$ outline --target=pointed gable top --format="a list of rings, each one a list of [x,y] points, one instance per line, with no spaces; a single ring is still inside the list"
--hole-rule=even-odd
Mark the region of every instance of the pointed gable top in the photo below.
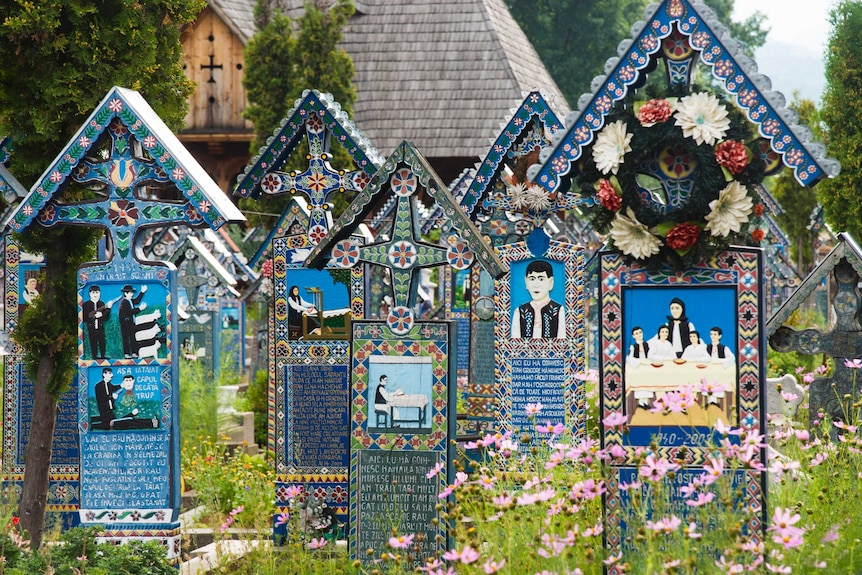
[[[242,214],[188,151],[137,91],[114,86],[107,94],[75,135],[36,182],[19,206],[11,212],[4,224],[19,233],[27,228],[47,204],[71,178],[72,171],[91,149],[115,117],[133,134],[142,147],[164,171],[167,176],[206,223],[213,228],[217,228],[228,222],[236,222],[246,220]]]
[[[816,141],[808,128],[798,124],[798,115],[786,106],[783,94],[771,90],[771,82],[767,77],[758,73],[756,64],[743,54],[740,46],[717,19],[713,11],[699,0],[665,0],[646,9],[647,20],[634,25],[632,38],[620,44],[617,57],[610,58],[605,64],[606,76],[595,77],[592,84],[593,93],[582,95],[578,102],[578,110],[566,119],[566,129],[558,133],[552,145],[541,154],[541,166],[530,169],[530,179],[552,191],[558,189],[561,177],[567,174],[602,127],[615,102],[624,98],[632,88],[642,85],[647,70],[662,48],[663,40],[677,30],[682,34],[741,109],[749,120],[757,126],[761,136],[769,140],[773,151],[777,153],[802,185],[811,186],[821,179],[836,176],[840,168],[837,161],[825,156],[825,147]]]
[[[271,171],[281,169],[296,147],[301,142],[306,130],[306,123],[310,118],[318,117],[324,128],[330,132],[331,144],[336,142],[346,150],[358,168],[370,177],[383,162],[383,158],[353,123],[330,94],[326,93],[322,94],[316,90],[305,90],[270,138],[238,178],[234,193],[244,197],[258,197],[261,192],[261,180]]]
[[[846,259],[856,272],[862,277],[862,250],[850,234],[843,232],[838,234],[838,243],[824,259],[801,283],[797,289],[769,319],[766,332],[767,338],[771,337],[787,320],[793,312],[797,309],[807,300],[809,296],[823,281],[842,259]]]
[[[545,133],[552,135],[561,130],[563,125],[540,92],[531,90],[518,107],[512,110],[508,122],[502,125],[499,133],[482,162],[478,165],[476,174],[461,202],[462,208],[474,219],[474,211],[489,194],[491,187],[498,178],[503,167],[503,161],[507,156],[512,158],[516,152],[516,146],[520,143],[523,148],[534,147],[542,149],[546,146]],[[525,132],[532,129],[537,129],[539,133],[535,136],[541,141],[522,141],[533,136]]]
[[[351,204],[339,218],[327,235],[311,252],[306,261],[308,267],[322,267],[327,253],[340,241],[345,239],[353,233],[374,208],[381,195],[389,192],[388,182],[399,166],[406,164],[436,203],[440,205],[451,222],[453,228],[468,244],[479,263],[494,277],[499,277],[505,271],[502,263],[491,247],[483,239],[480,232],[461,209],[444,184],[422,154],[409,142],[403,141],[375,174],[362,191],[358,193]]]

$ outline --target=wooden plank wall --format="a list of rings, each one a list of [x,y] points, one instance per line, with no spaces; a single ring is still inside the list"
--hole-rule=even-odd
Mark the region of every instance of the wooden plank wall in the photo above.
[[[243,43],[208,6],[193,24],[183,32],[182,43],[185,54],[184,70],[187,76],[197,84],[197,88],[190,100],[190,108],[186,120],[186,131],[227,132],[235,131],[248,132],[252,129],[251,123],[242,119],[241,114],[246,105],[245,93],[242,84],[244,72]],[[211,64],[222,68],[209,69]]]

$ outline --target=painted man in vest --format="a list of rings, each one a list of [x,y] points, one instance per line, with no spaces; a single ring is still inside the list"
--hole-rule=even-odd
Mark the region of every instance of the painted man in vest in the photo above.
[[[101,291],[98,285],[93,285],[88,288],[89,300],[82,303],[82,314],[87,327],[88,335],[90,343],[91,355],[92,359],[106,359],[106,344],[104,327],[110,313],[112,302],[107,305],[101,300]]]
[[[720,343],[722,336],[722,331],[720,327],[716,326],[710,329],[710,335],[711,343],[706,346],[706,350],[710,357],[712,362],[721,362],[723,368],[728,369],[733,366],[735,362],[735,358],[733,354],[727,346]]]
[[[667,324],[670,329],[669,340],[672,345],[677,359],[681,358],[685,348],[689,346],[691,341],[690,333],[695,330],[694,324],[689,321],[685,314],[685,304],[681,299],[676,297],[671,300],[669,307],[671,314],[667,316],[668,322]]]
[[[142,286],[141,291],[137,296],[134,295],[136,290],[130,285],[125,285],[122,289],[123,299],[119,302],[118,316],[121,331],[123,351],[125,359],[138,358],[138,347],[135,337],[135,332],[136,328],[134,318],[137,313],[146,309],[147,305],[141,301],[147,289],[146,285]]]
[[[550,294],[554,286],[553,269],[549,261],[542,260],[534,260],[526,267],[525,280],[526,289],[532,300],[517,308],[512,319],[511,338],[565,338],[565,307],[551,299]]]
[[[642,327],[638,326],[632,327],[631,334],[634,342],[630,345],[626,360],[631,367],[638,367],[642,361],[647,359],[649,352],[649,344],[645,342],[643,336],[644,336]]]

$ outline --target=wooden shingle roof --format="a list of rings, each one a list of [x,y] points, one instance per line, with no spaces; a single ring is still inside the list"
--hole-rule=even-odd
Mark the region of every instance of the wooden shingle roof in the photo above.
[[[513,103],[532,90],[541,90],[561,117],[571,112],[568,105],[530,43],[501,0],[356,0],[356,13],[345,28],[341,45],[352,58],[356,71],[354,79],[358,95],[351,118],[383,154],[395,149],[406,137],[428,157],[477,157],[487,150],[489,140],[496,136],[500,119],[506,117]],[[300,17],[304,0],[282,0],[283,10],[293,18]],[[224,13],[243,4],[254,4],[249,0],[210,0],[211,5],[218,4]]]

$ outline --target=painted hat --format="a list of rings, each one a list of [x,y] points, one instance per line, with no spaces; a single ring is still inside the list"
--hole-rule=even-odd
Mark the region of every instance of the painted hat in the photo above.
[[[133,293],[137,290],[130,285],[126,285],[122,288],[121,292],[124,293],[131,292]]]

